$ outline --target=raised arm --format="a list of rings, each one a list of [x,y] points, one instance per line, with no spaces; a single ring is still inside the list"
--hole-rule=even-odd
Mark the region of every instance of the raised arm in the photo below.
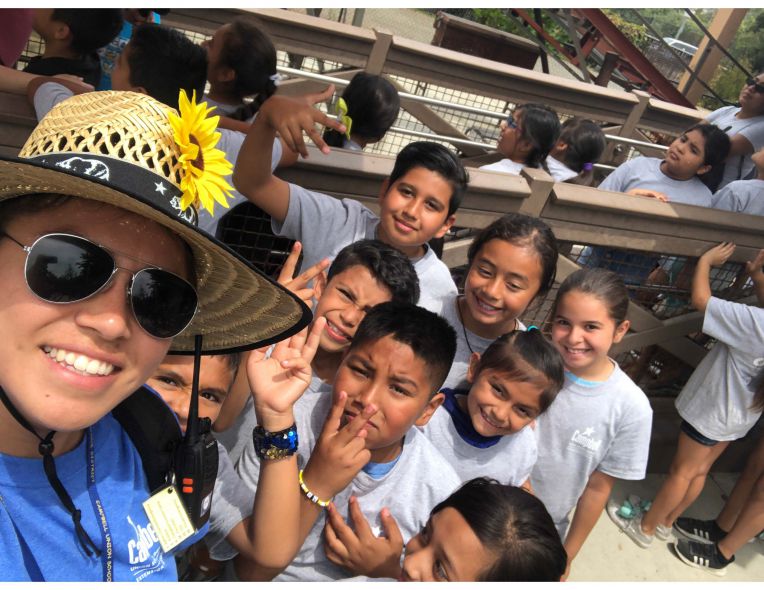
[[[735,244],[727,242],[723,242],[705,252],[698,260],[693,278],[692,285],[691,300],[693,307],[700,311],[705,311],[708,302],[712,295],[710,283],[710,267],[723,264],[731,256],[735,249]]]
[[[289,185],[271,173],[270,159],[262,156],[271,152],[274,141],[278,133],[286,148],[307,158],[308,154],[302,132],[306,132],[315,145],[325,153],[329,153],[329,148],[323,140],[316,124],[324,125],[343,132],[344,126],[308,104],[304,98],[296,99],[280,96],[272,96],[263,103],[253,124],[248,132],[235,166],[232,180],[237,190],[279,222],[283,222],[287,214],[289,203]],[[325,93],[315,95],[315,99],[327,98]]]

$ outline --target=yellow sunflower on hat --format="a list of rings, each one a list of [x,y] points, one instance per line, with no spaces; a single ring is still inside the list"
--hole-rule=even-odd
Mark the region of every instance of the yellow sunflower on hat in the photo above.
[[[169,114],[169,121],[173,129],[175,140],[181,152],[179,162],[183,170],[180,188],[183,193],[180,208],[185,209],[192,204],[198,209],[202,206],[212,214],[216,202],[227,208],[227,199],[233,189],[225,180],[225,176],[231,174],[233,167],[222,150],[215,148],[221,136],[216,130],[219,120],[218,116],[207,117],[214,107],[207,107],[206,103],[196,103],[195,90],[190,101],[185,91],[181,89],[179,97],[179,116],[173,112]]]

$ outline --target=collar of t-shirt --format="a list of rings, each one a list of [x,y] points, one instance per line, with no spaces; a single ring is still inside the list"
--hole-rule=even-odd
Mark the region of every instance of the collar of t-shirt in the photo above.
[[[369,462],[362,468],[363,472],[370,476],[372,479],[379,480],[389,473],[394,467],[402,454],[401,452],[394,460],[384,463]]]
[[[464,442],[476,448],[488,448],[497,444],[501,438],[501,436],[486,437],[478,433],[473,426],[469,414],[463,411],[457,402],[456,395],[467,395],[467,390],[458,390],[445,388],[441,390],[445,395],[443,406],[449,414],[457,432]]]

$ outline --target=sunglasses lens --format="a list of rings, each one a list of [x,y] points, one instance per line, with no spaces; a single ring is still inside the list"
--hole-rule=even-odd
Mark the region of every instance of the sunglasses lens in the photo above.
[[[27,258],[25,271],[27,283],[32,292],[42,299],[53,303],[67,303],[82,300],[94,294],[108,282],[114,271],[114,261],[110,254],[97,245],[76,236],[53,234],[41,238],[33,244]]]
[[[188,282],[173,274],[159,269],[144,269],[135,274],[131,288],[131,302],[136,319],[145,331],[158,338],[171,338],[183,331],[193,318],[197,307],[197,295],[195,290]]]

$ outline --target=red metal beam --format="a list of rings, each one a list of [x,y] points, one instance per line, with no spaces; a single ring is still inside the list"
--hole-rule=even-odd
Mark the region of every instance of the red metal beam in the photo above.
[[[573,9],[573,12],[587,19],[602,34],[603,38],[620,56],[622,60],[634,69],[654,89],[653,93],[670,102],[687,107],[694,108],[693,104],[684,97],[671,82],[667,80],[637,48],[631,43],[608,17],[600,9]]]

